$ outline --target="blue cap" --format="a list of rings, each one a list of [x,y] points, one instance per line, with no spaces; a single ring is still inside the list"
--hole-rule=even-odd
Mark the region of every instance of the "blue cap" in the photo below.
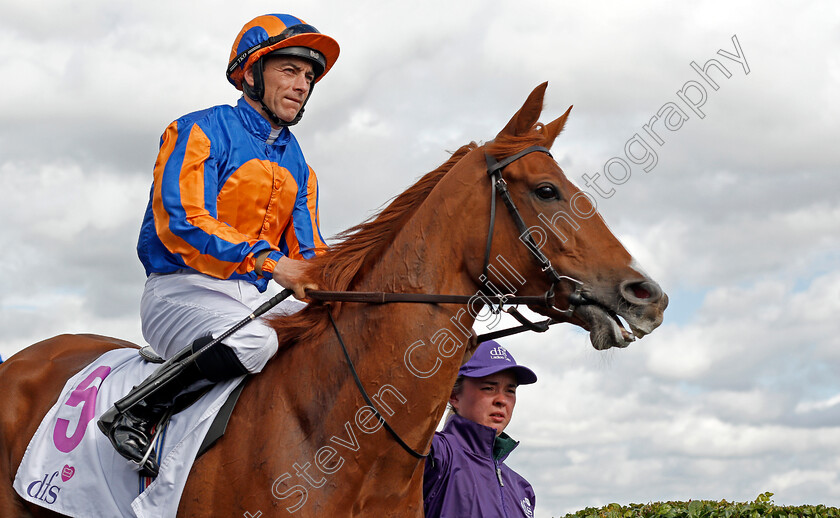
[[[538,380],[535,373],[527,367],[517,364],[512,354],[502,346],[493,340],[489,340],[480,344],[471,358],[459,369],[459,376],[474,378],[479,378],[509,369],[513,371],[519,385],[533,384]]]

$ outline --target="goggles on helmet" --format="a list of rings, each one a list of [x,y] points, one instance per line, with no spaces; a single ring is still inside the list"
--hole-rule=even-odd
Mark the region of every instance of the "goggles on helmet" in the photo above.
[[[272,36],[259,44],[252,47],[244,51],[238,55],[231,61],[227,70],[228,76],[232,73],[248,59],[251,55],[260,50],[274,45],[290,37],[301,34],[320,33],[316,28],[308,24],[296,24],[287,28],[278,35]],[[313,55],[299,56],[308,59],[316,61],[320,66],[320,70],[322,74],[326,64],[326,58],[319,52],[312,50]],[[296,47],[287,47],[270,53],[275,54],[287,49]],[[316,76],[321,75],[316,72]]]

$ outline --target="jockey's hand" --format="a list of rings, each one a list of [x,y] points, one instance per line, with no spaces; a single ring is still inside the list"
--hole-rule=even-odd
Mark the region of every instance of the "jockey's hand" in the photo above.
[[[318,290],[317,284],[307,281],[305,276],[307,265],[305,261],[293,259],[283,256],[278,262],[272,273],[272,279],[284,288],[292,289],[296,298],[300,300],[306,300],[305,292],[307,289]]]

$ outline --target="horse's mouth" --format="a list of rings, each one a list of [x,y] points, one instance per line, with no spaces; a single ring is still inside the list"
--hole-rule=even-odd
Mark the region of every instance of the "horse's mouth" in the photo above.
[[[589,304],[578,306],[573,313],[584,322],[584,328],[590,332],[590,340],[595,350],[604,350],[612,347],[625,348],[637,338],[641,338],[646,332],[637,328],[625,320],[612,310],[596,302],[590,302]]]

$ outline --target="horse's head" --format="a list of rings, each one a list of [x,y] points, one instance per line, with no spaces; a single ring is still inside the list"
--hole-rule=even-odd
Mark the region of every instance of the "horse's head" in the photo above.
[[[500,202],[496,220],[492,258],[502,257],[514,271],[507,274],[500,268],[484,268],[487,276],[477,283],[487,285],[487,277],[495,286],[512,285],[511,275],[525,281],[517,291],[517,295],[545,293],[554,283],[555,303],[551,308],[535,305],[530,309],[559,321],[566,321],[589,330],[592,345],[599,350],[614,347],[626,347],[630,342],[651,332],[661,324],[668,299],[660,286],[640,269],[633,258],[611,232],[597,211],[594,199],[570,182],[556,162],[543,150],[524,154],[505,165],[502,173],[512,200],[529,232],[524,232],[515,223],[515,216]],[[521,108],[494,140],[484,146],[484,153],[501,162],[532,146],[550,147],[563,129],[571,109],[554,121],[543,126],[536,123],[541,112],[546,83],[534,90]],[[581,282],[579,286],[566,276]],[[630,327],[628,331],[621,319]]]
[[[554,294],[553,305],[535,304],[530,309],[559,321],[572,323],[588,330],[594,348],[626,347],[635,337],[645,336],[661,324],[668,299],[658,284],[647,276],[607,227],[595,208],[595,200],[570,182],[548,152],[566,122],[569,111],[547,125],[538,124],[546,83],[535,89],[518,112],[492,142],[480,147],[474,143],[463,146],[445,163],[396,198],[375,217],[344,232],[328,253],[308,261],[311,278],[324,289],[335,291],[370,291],[389,290],[462,295],[475,292],[478,310],[470,303],[470,315],[475,320],[481,308],[481,293],[514,294],[518,296]],[[306,311],[279,319],[275,325],[281,343],[310,340],[326,328],[323,305],[313,305]],[[508,210],[504,197],[490,192],[488,174],[492,170],[501,173],[516,211]],[[492,232],[488,233],[487,216],[492,213],[491,198],[496,208]],[[514,213],[522,219],[518,226]]]

